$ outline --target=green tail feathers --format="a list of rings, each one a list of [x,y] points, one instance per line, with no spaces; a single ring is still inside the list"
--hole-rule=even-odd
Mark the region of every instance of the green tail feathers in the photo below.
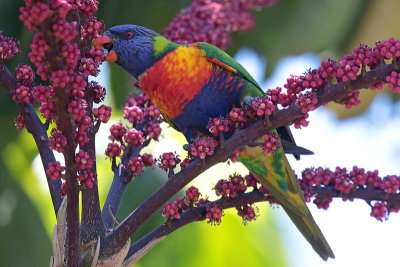
[[[278,201],[291,219],[298,229],[311,245],[316,252],[325,260],[335,257],[332,251],[306,205],[303,193],[284,153],[281,147],[274,155],[267,156],[261,148],[257,147],[247,147],[239,154],[239,161],[243,163],[255,176],[261,183]]]

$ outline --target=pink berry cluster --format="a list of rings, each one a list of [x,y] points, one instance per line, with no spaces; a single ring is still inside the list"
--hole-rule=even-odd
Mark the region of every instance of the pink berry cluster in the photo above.
[[[264,143],[263,148],[266,155],[272,155],[280,146],[280,140],[278,134],[275,132],[270,132],[264,135]]]
[[[61,132],[54,128],[53,128],[50,135],[49,141],[50,145],[50,149],[54,150],[60,153],[64,152],[63,151],[63,149],[67,144],[67,139]]]
[[[209,122],[207,126],[207,127],[212,135],[214,136],[218,136],[222,135],[230,130],[230,120],[226,118],[222,117],[217,117],[219,118],[210,118]]]
[[[186,194],[184,198],[178,197],[171,203],[167,203],[161,211],[161,214],[169,220],[175,219],[179,219],[182,212],[191,208],[205,205],[206,211],[205,217],[208,219],[208,223],[215,225],[220,224],[223,214],[223,210],[217,201],[211,203],[206,196],[206,198],[200,198],[201,194],[197,188],[192,186],[186,190]],[[227,197],[231,199],[237,197],[241,194],[245,193],[248,188],[252,188],[257,190],[258,181],[255,178],[251,173],[245,177],[244,177],[236,173],[230,175],[228,180],[220,179],[213,189],[216,191],[217,196]],[[257,216],[258,209],[250,205],[237,206],[238,214],[243,219],[243,223],[246,224],[254,220]]]
[[[391,37],[389,40],[375,42],[375,48],[362,44],[353,49],[353,53],[346,55],[337,62],[331,59],[326,61],[322,61],[320,66],[316,69],[310,69],[302,75],[292,75],[288,77],[284,86],[286,92],[282,92],[282,88],[278,87],[267,91],[267,97],[271,100],[274,105],[280,104],[283,107],[287,107],[294,101],[296,106],[305,114],[294,121],[295,128],[307,127],[308,123],[308,111],[314,110],[318,104],[317,92],[333,82],[347,82],[350,86],[350,81],[355,80],[360,72],[364,72],[369,68],[370,70],[375,68],[381,64],[385,64],[385,61],[392,61],[395,66],[398,65],[397,61],[400,56],[400,40]],[[382,89],[383,84],[387,83],[389,88],[396,92],[400,92],[400,75],[397,71],[393,71],[384,82],[380,81],[372,86],[371,90]],[[350,92],[340,98],[338,102],[349,109],[360,104],[359,95],[359,91]],[[262,114],[262,110],[257,109],[256,114]],[[258,102],[252,102],[253,106],[258,104]]]
[[[17,42],[14,38],[7,37],[5,37],[2,35],[2,31],[0,29],[0,61],[7,60],[11,60],[16,54],[20,52],[19,44],[18,40]]]
[[[208,219],[208,223],[212,224],[213,225],[218,225],[221,223],[221,219],[224,214],[223,215],[223,210],[215,203],[214,202],[212,203],[206,207],[206,218]]]
[[[85,54],[86,58],[81,55],[81,51],[85,50],[80,39],[78,20],[72,21],[66,16],[69,11],[78,10],[83,27],[87,24],[93,24],[94,18],[93,13],[97,11],[97,1],[91,0],[54,0],[47,2],[38,2],[25,0],[25,6],[20,8],[20,18],[31,31],[36,31],[30,49],[29,57],[32,63],[37,67],[36,72],[44,81],[50,79],[52,86],[44,86],[38,85],[33,87],[34,72],[29,66],[23,65],[16,69],[15,76],[21,84],[15,91],[13,99],[20,102],[40,102],[41,106],[39,110],[45,119],[54,120],[59,126],[57,108],[55,101],[55,88],[62,88],[67,90],[67,110],[74,120],[75,131],[74,135],[76,143],[83,147],[89,141],[88,132],[96,120],[106,123],[110,116],[111,108],[103,105],[93,111],[94,119],[90,109],[92,101],[98,103],[105,98],[103,94],[93,96],[94,88],[104,92],[105,90],[97,89],[98,85],[93,82],[88,84],[87,75],[97,76],[99,64],[104,60],[104,53],[97,49],[91,49]],[[101,31],[103,27],[102,23],[96,22],[96,30],[91,30],[90,36],[94,36]],[[49,43],[56,46],[50,49]],[[53,60],[57,56],[57,63]],[[59,144],[56,150],[60,150]]]
[[[229,176],[228,180],[224,179],[220,179],[214,187],[217,196],[224,196],[228,197],[233,198],[240,194],[244,193],[247,189],[247,184],[245,178],[244,178],[240,175],[235,173],[235,174]]]
[[[63,178],[63,172],[65,171],[65,167],[61,166],[60,162],[56,161],[57,162],[50,162],[46,171],[46,174],[51,177],[51,180],[55,180]]]
[[[305,169],[302,173],[302,177],[299,181],[302,186],[307,201],[310,201],[312,195],[309,189],[314,186],[321,187],[333,187],[333,189],[344,194],[343,199],[345,200],[351,198],[346,196],[360,189],[374,189],[381,190],[389,194],[396,194],[400,193],[400,176],[393,175],[389,175],[382,178],[378,175],[378,171],[366,171],[365,169],[354,166],[352,170],[349,171],[344,168],[336,167],[335,171],[322,167]],[[390,205],[385,202],[376,202],[372,209],[371,215],[379,220],[386,216],[393,211],[397,211],[399,207],[385,208]],[[327,209],[332,201],[332,197],[322,197],[317,194],[315,197],[314,202],[317,206],[319,208]]]
[[[127,171],[137,178],[143,172],[143,168],[153,166],[154,160],[152,156],[146,153],[141,156],[132,156],[132,151],[140,152],[142,148],[148,144],[152,140],[158,141],[161,134],[161,129],[160,125],[161,121],[160,112],[150,100],[143,93],[129,95],[126,100],[123,110],[124,119],[129,123],[125,127],[121,121],[115,124],[110,127],[110,137],[111,143],[109,143],[105,152],[106,156],[114,160],[118,157],[126,160],[124,164]],[[163,160],[159,159],[159,166],[165,170],[171,172],[178,162],[169,157],[170,155],[166,153]],[[103,105],[98,108],[93,110],[94,116],[101,120],[104,115],[104,120],[108,120],[110,111]],[[95,86],[91,93],[94,95],[102,95],[102,89]],[[91,52],[95,54],[96,50]],[[174,153],[169,153],[171,154],[175,157]]]
[[[164,32],[164,36],[174,42],[185,44],[196,42],[206,42],[214,45],[224,50],[231,42],[230,33],[237,31],[250,31],[254,25],[254,20],[250,10],[268,7],[276,3],[276,0],[196,0],[187,8],[181,11],[173,20]]]
[[[167,172],[168,172],[168,177],[171,178],[174,172],[174,170],[178,163],[182,162],[181,161],[178,155],[175,154],[177,153],[167,152],[165,153],[163,153],[158,159],[158,164],[159,168]]]
[[[179,219],[182,212],[189,209],[208,203],[207,199],[200,198],[201,194],[197,188],[193,186],[192,186],[186,190],[186,193],[184,198],[178,197],[171,203],[166,203],[164,207],[161,211],[162,216],[168,218],[168,220],[175,219]]]
[[[242,216],[243,223],[246,224],[256,219],[257,215],[257,210],[251,205],[247,205],[247,204],[240,207],[237,207],[238,214],[241,218]]]
[[[274,104],[269,96],[270,95],[264,95],[264,96],[253,101],[251,103],[252,108],[256,116],[261,117],[268,117],[276,108],[275,104]]]
[[[54,121],[56,127],[52,129],[49,140],[50,148],[59,152],[63,152],[65,147],[69,145],[75,148],[79,145],[79,149],[75,156],[75,161],[77,168],[77,177],[81,184],[91,189],[97,182],[97,175],[91,171],[94,161],[93,152],[82,149],[89,141],[89,132],[99,126],[100,122],[105,123],[109,120],[111,113],[111,108],[103,105],[93,109],[93,103],[99,103],[104,99],[105,89],[94,82],[88,83],[88,75],[97,76],[99,66],[105,59],[103,51],[94,48],[88,50],[84,55],[80,52],[87,50],[85,46],[89,38],[97,37],[104,27],[93,15],[97,10],[98,1],[92,0],[63,0],[37,1],[25,0],[25,6],[21,7],[19,17],[30,31],[35,31],[34,38],[30,46],[31,51],[28,55],[31,61],[36,67],[36,73],[43,81],[50,80],[51,86],[33,85],[35,74],[31,67],[22,64],[16,68],[15,75],[19,83],[13,95],[15,102],[32,103],[39,102],[41,105],[39,110],[45,119]],[[73,140],[67,141],[67,134],[62,132],[62,123],[60,113],[66,111],[72,120]],[[78,17],[72,18],[66,15],[71,11],[78,11]],[[62,107],[58,107],[60,95],[64,93]],[[49,165],[48,172],[54,173],[54,166]],[[62,185],[65,194],[66,186]],[[114,153],[118,153],[118,149]]]
[[[143,171],[144,165],[143,161],[141,157],[132,157],[128,162],[127,166],[126,167],[127,171],[131,173],[133,176],[138,177]]]
[[[190,145],[190,156],[193,157],[198,157],[203,160],[204,159],[208,156],[210,156],[214,154],[215,146],[216,148],[217,143],[213,138],[209,137],[205,138],[206,139],[200,138],[196,139],[195,142]]]

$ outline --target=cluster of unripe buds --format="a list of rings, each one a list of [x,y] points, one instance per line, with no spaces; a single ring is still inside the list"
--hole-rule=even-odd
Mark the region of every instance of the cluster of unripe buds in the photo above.
[[[20,18],[30,31],[36,31],[31,46],[31,51],[28,56],[36,67],[36,74],[41,77],[43,81],[50,79],[51,86],[35,85],[34,81],[35,73],[31,67],[26,65],[19,65],[15,71],[15,77],[19,83],[13,93],[13,100],[19,103],[41,103],[40,111],[46,120],[55,122],[55,128],[52,129],[49,140],[50,148],[58,152],[63,152],[65,146],[80,147],[79,151],[74,156],[77,171],[76,176],[82,185],[90,188],[97,182],[96,174],[90,170],[94,162],[92,152],[81,149],[89,140],[89,131],[95,127],[95,121],[106,123],[111,115],[111,108],[103,105],[91,110],[93,102],[98,103],[104,99],[105,89],[94,82],[88,83],[87,75],[97,76],[99,64],[105,59],[103,51],[96,49],[90,49],[85,53],[86,59],[81,54],[88,38],[97,36],[104,28],[103,24],[93,17],[93,13],[97,11],[98,2],[94,0],[66,1],[62,0],[54,0],[46,2],[29,1],[25,0],[25,6],[20,8]],[[3,37],[0,32],[0,59],[10,59],[19,49],[17,43],[11,39]],[[72,120],[73,140],[67,141],[67,133],[63,133],[61,129],[65,121],[60,121],[60,112],[66,112]],[[58,162],[49,164],[47,173],[53,179],[62,177],[59,173],[66,168]],[[78,11],[80,18],[67,18],[67,13],[74,10]],[[59,94],[65,94],[63,98],[66,103],[58,103]],[[18,128],[23,126],[23,120],[18,119]],[[82,21],[82,29],[80,28],[79,21]],[[66,186],[62,185],[65,194]],[[58,108],[59,104],[64,105]],[[57,57],[57,61],[53,60]]]
[[[314,203],[320,208],[327,209],[333,198],[311,193],[310,189],[313,187],[331,187],[335,190],[342,193],[342,197],[344,200],[351,199],[351,194],[357,192],[357,190],[362,189],[381,190],[389,195],[400,193],[400,177],[395,175],[389,175],[382,178],[378,175],[378,171],[367,171],[364,169],[354,166],[352,170],[346,170],[346,168],[340,168],[338,167],[333,171],[327,168],[311,168],[305,169],[302,173],[302,177],[299,181],[302,186],[307,201],[310,201],[311,197],[315,195]],[[387,216],[392,211],[397,211],[399,207],[393,205],[386,210],[386,206],[389,206],[389,202],[380,202],[380,204],[375,203],[372,209],[371,215],[379,220]],[[382,214],[383,207],[385,207],[384,214]]]
[[[201,194],[197,188],[193,186],[192,186],[186,190],[186,194],[184,198],[179,198],[181,197],[176,198],[172,203],[167,203],[161,211],[162,216],[168,218],[169,220],[175,218],[175,219],[179,219],[182,212],[191,208],[203,205],[203,204],[207,203],[207,199],[202,199],[200,198]]]
[[[191,5],[176,16],[164,32],[163,35],[172,41],[183,44],[198,42],[206,42],[214,45],[224,50],[231,42],[230,33],[237,31],[249,31],[253,28],[254,20],[250,10],[263,8],[275,4],[276,0],[236,0],[232,1],[224,0],[196,0]]]
[[[165,204],[164,208],[161,211],[162,216],[168,218],[168,221],[180,218],[181,213],[192,208],[205,205],[206,211],[205,219],[208,219],[208,223],[215,225],[220,224],[223,213],[223,209],[218,201],[210,202],[207,197],[205,198],[200,198],[201,194],[197,188],[192,186],[186,190],[186,194],[184,198],[178,197],[173,202]],[[218,197],[219,196],[226,197],[232,199],[238,197],[242,194],[245,193],[248,188],[253,189],[257,189],[257,181],[251,173],[245,177],[235,173],[235,174],[230,175],[228,180],[220,179],[214,188]],[[236,207],[238,211],[238,215],[242,218],[245,224],[254,220],[257,215],[257,209],[251,205],[245,205]]]
[[[150,140],[158,141],[161,134],[161,130],[160,123],[161,123],[160,112],[155,106],[143,93],[130,95],[126,100],[123,110],[124,119],[128,122],[125,126],[121,121],[115,124],[110,127],[110,134],[109,138],[112,142],[108,144],[107,148],[105,152],[106,156],[114,160],[118,157],[126,160],[124,164],[126,170],[135,177],[139,177],[142,172],[144,167],[152,167],[154,163],[153,157],[148,154],[139,155],[142,148],[148,144]],[[173,170],[180,161],[178,157],[172,153],[164,153],[157,161],[160,168],[166,171],[172,176]],[[96,117],[97,112],[95,108],[94,115]],[[107,114],[107,108],[102,113]]]

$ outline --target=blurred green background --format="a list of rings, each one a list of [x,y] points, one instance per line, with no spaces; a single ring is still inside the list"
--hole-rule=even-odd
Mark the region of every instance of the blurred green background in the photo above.
[[[281,0],[274,7],[253,12],[257,24],[252,32],[233,34],[233,45],[227,50],[232,56],[243,47],[254,49],[267,63],[265,78],[272,73],[278,61],[285,56],[310,52],[319,53],[323,59],[330,57],[336,59],[349,52],[361,42],[372,46],[376,40],[383,40],[393,36],[398,37],[400,32],[398,17],[400,2],[396,0]],[[0,145],[0,257],[3,266],[41,266],[48,265],[51,252],[51,233],[55,220],[43,172],[38,165],[37,151],[32,138],[26,131],[18,133],[13,126],[13,120],[18,114],[18,110],[5,90],[0,90],[0,137],[2,141]],[[266,204],[258,205],[260,214],[256,222],[244,226],[234,210],[226,211],[221,226],[215,227],[204,222],[191,224],[174,233],[158,245],[135,265],[140,266],[288,266],[287,252],[275,219],[270,214]],[[97,16],[105,22],[107,28],[119,24],[131,23],[145,26],[160,32],[167,26],[177,12],[190,4],[190,0],[135,0],[103,0],[100,4]],[[13,36],[21,41],[22,53],[7,65],[12,69],[20,62],[29,63],[27,56],[32,36],[18,19],[19,11],[22,1],[0,0],[0,28],[6,36]],[[145,171],[144,175],[130,184],[117,218],[119,222],[142,201],[165,181],[166,175],[157,169]],[[105,81],[110,83],[108,101],[114,111],[112,120],[117,121],[121,116],[121,104],[132,87],[129,76],[116,66],[110,65]],[[366,110],[376,94],[381,92],[366,91],[361,94],[361,105],[349,112],[339,105],[328,105],[342,119],[360,115]],[[109,162],[101,153],[98,157],[100,196],[103,204],[112,178]],[[194,184],[199,185],[211,176],[215,180],[226,176],[226,165],[222,165],[194,180]],[[136,239],[163,222],[163,218],[156,213],[132,239]],[[178,148],[183,141],[183,137],[169,129],[164,130],[164,143],[176,142]],[[107,135],[107,126],[102,126],[104,134],[97,137],[104,140]],[[148,151],[161,151],[157,144],[153,144]],[[386,89],[382,91],[390,94],[394,102],[398,99]],[[236,166],[237,171],[244,171],[240,166]],[[205,188],[213,187],[209,182]]]

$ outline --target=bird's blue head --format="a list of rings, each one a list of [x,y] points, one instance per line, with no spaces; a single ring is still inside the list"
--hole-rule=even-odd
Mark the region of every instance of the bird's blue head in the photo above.
[[[159,34],[142,26],[125,24],[127,25],[119,25],[111,28],[102,35],[92,41],[92,47],[95,46],[103,47],[109,51],[105,59],[110,62],[115,62],[122,67],[136,78],[150,67],[156,62],[153,45],[154,43],[154,38],[158,36],[162,38]]]

